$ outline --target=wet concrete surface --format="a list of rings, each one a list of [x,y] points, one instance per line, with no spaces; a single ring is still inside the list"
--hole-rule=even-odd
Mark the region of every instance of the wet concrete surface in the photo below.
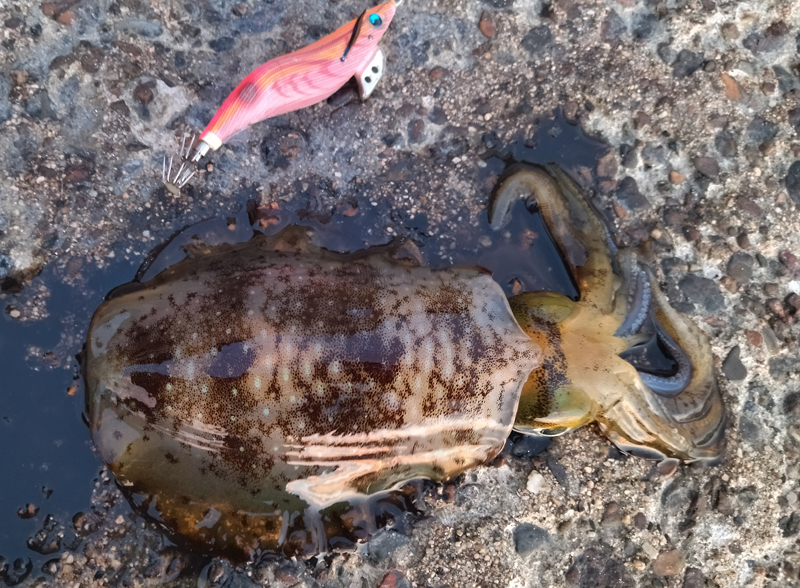
[[[798,7],[792,1],[654,0],[475,0],[404,3],[384,41],[389,70],[371,99],[362,105],[351,87],[324,104],[264,122],[242,143],[225,146],[181,196],[171,196],[158,182],[163,154],[177,152],[184,131],[199,131],[236,82],[265,59],[305,45],[359,14],[366,6],[355,2],[145,2],[136,0],[32,2],[23,0],[0,5],[0,252],[2,369],[0,435],[6,479],[0,501],[0,555],[7,559],[6,584],[24,575],[28,556],[34,561],[25,583],[147,585],[170,582],[207,585],[395,586],[794,586],[800,570],[798,311],[800,238],[800,80],[798,76]],[[727,459],[721,467],[702,470],[686,465],[666,480],[645,461],[623,458],[592,427],[556,440],[542,456],[515,455],[430,491],[430,511],[404,535],[386,533],[358,552],[310,562],[261,562],[246,568],[197,559],[173,549],[154,524],[134,515],[92,453],[80,415],[82,399],[67,393],[90,313],[108,289],[129,279],[148,251],[176,231],[203,219],[236,217],[251,199],[308,218],[340,218],[355,205],[352,228],[363,245],[384,243],[399,233],[423,238],[427,260],[470,264],[481,258],[486,203],[505,157],[497,149],[538,149],[534,161],[562,160],[616,227],[620,243],[648,243],[671,301],[710,334],[732,418]],[[571,144],[545,140],[570,127],[549,114],[555,109],[606,143],[604,150],[579,154]],[[62,541],[52,554],[41,556],[24,545],[42,529],[40,546]],[[29,503],[40,509],[30,520],[16,514]]]

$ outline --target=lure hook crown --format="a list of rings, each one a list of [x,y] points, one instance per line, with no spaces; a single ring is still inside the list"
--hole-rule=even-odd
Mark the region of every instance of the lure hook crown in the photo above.
[[[198,161],[208,151],[208,145],[203,141],[197,146],[190,160],[189,155],[195,140],[195,134],[187,141],[188,134],[184,134],[179,157],[180,165],[173,171],[174,156],[170,156],[168,161],[165,154],[162,164],[162,181],[170,192],[177,194],[189,181],[197,173],[197,169],[191,164]],[[201,149],[205,145],[205,150]]]

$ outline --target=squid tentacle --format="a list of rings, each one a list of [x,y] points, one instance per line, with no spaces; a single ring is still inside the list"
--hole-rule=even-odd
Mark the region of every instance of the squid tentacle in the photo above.
[[[640,330],[650,313],[652,298],[651,286],[646,274],[637,263],[633,260],[634,268],[633,274],[635,278],[632,283],[628,297],[628,307],[627,314],[623,322],[614,334],[618,337],[626,337],[635,334]]]
[[[645,372],[639,372],[642,382],[657,395],[669,398],[675,397],[685,390],[691,381],[694,370],[691,359],[660,323],[652,309],[649,314],[655,326],[657,338],[667,349],[678,365],[678,370],[674,375],[669,377],[659,376]]]

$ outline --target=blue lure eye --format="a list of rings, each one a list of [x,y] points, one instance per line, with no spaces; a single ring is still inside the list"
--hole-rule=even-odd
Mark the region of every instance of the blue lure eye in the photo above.
[[[381,17],[377,14],[370,14],[369,19],[370,23],[375,26],[378,27],[382,25],[382,21]]]

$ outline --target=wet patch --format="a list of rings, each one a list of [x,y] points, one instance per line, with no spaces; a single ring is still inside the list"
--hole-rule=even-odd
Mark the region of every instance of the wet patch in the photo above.
[[[26,547],[26,541],[54,521],[66,528],[74,528],[73,515],[90,510],[92,485],[100,470],[100,462],[90,446],[88,431],[81,423],[82,391],[71,397],[67,392],[78,367],[72,357],[79,352],[92,311],[112,288],[129,280],[136,273],[133,261],[115,261],[101,270],[84,262],[78,276],[68,276],[64,265],[50,264],[26,289],[3,293],[2,306],[15,307],[39,285],[52,293],[46,303],[47,317],[34,321],[20,321],[5,314],[1,344],[4,377],[18,393],[10,396],[0,414],[0,445],[20,449],[3,453],[3,471],[19,482],[0,497],[0,554],[8,560],[31,557],[33,568],[39,570],[46,559]],[[311,228],[319,245],[338,252],[350,252],[387,243],[386,226],[391,234],[412,239],[420,246],[424,266],[476,265],[490,270],[508,296],[519,290],[551,290],[573,296],[575,288],[548,235],[541,217],[522,202],[515,203],[509,225],[498,233],[490,228],[485,212],[476,226],[454,226],[451,231],[431,231],[425,213],[412,214],[393,207],[392,199],[374,201],[357,193],[344,195],[333,208],[320,204],[328,184],[322,179],[318,185],[298,182],[296,198],[269,208],[255,199],[252,190],[237,190],[228,216],[205,221],[179,233],[138,272],[141,279],[149,278],[191,252],[193,246],[246,241],[255,230],[273,234],[292,223]],[[487,204],[492,186],[510,162],[556,163],[580,179],[593,183],[596,160],[606,149],[558,114],[544,118],[532,138],[522,138],[503,148],[490,136],[484,141],[483,164],[477,171],[478,181],[484,186]],[[57,368],[42,365],[49,350],[59,347],[61,363]],[[20,518],[17,512],[29,503],[40,509],[30,518]],[[64,539],[47,557],[51,558],[72,545]],[[408,163],[421,166],[426,161],[414,157]],[[63,332],[70,333],[66,344],[63,340]],[[457,248],[449,247],[455,236]]]

